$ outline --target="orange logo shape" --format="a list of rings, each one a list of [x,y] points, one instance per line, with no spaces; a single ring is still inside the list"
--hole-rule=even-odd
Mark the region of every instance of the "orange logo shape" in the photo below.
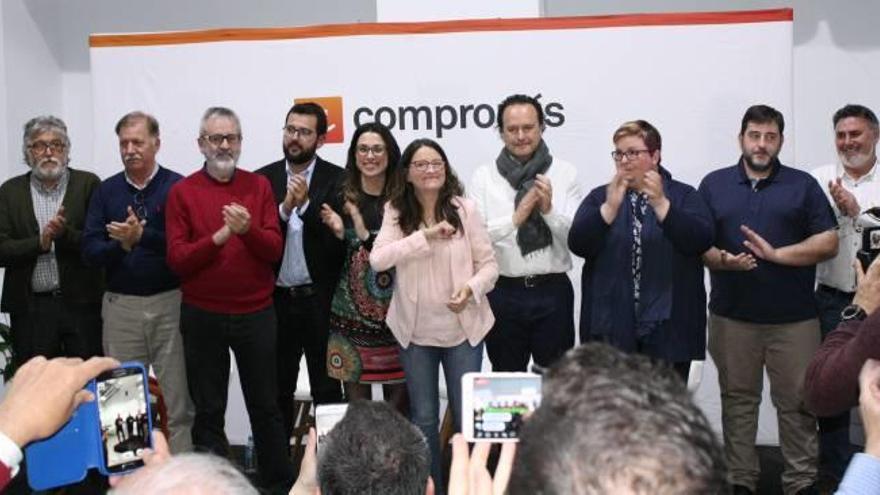
[[[331,96],[329,97],[295,98],[294,104],[311,102],[315,103],[323,107],[327,116],[327,121],[328,125],[325,139],[325,143],[344,143],[343,114],[343,100],[341,96]]]

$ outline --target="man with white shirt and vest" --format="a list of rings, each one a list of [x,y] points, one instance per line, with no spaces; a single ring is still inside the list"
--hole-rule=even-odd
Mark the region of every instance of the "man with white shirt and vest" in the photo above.
[[[498,107],[498,129],[504,145],[494,162],[480,166],[471,178],[470,193],[485,220],[499,266],[500,276],[488,299],[497,322],[486,338],[487,351],[494,371],[525,371],[531,357],[539,366],[548,366],[574,344],[573,289],[566,272],[572,267],[567,238],[573,215],[583,197],[575,166],[553,156],[543,138],[544,112],[537,98],[516,93],[504,99]]]
[[[857,252],[862,248],[863,228],[880,226],[880,220],[865,211],[880,205],[880,177],[876,176],[876,148],[880,135],[877,116],[871,109],[861,105],[847,104],[833,115],[834,136],[839,162],[819,167],[811,172],[823,187],[836,215],[838,223],[839,249],[836,256],[817,265],[817,283],[816,296],[823,339],[840,324],[842,310],[852,302],[856,289],[856,276],[853,264]],[[850,415],[848,411],[836,416],[819,418],[819,475],[820,485],[832,488],[839,482],[855,449],[849,442]]]
[[[284,158],[256,171],[269,179],[278,209],[284,241],[283,257],[278,267],[274,299],[278,328],[278,364],[279,402],[288,439],[293,429],[293,397],[296,387],[301,356],[305,353],[312,398],[316,404],[340,402],[342,398],[340,383],[327,375],[326,359],[330,309],[333,292],[338,281],[344,258],[344,245],[322,222],[319,214],[322,204],[337,205],[339,198],[339,185],[344,169],[317,156],[315,151],[323,145],[327,130],[327,118],[324,109],[316,103],[296,103],[288,112],[282,129]]]

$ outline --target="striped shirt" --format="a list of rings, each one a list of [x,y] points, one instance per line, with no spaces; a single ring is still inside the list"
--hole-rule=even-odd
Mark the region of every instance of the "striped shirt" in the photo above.
[[[68,182],[70,174],[66,167],[54,188],[47,188],[36,177],[32,172],[30,177],[31,195],[36,219],[41,233],[46,224],[55,216],[62,203]],[[48,252],[39,255],[32,277],[32,288],[34,292],[45,292],[54,290],[59,288],[59,276],[57,260],[55,256],[54,240]]]

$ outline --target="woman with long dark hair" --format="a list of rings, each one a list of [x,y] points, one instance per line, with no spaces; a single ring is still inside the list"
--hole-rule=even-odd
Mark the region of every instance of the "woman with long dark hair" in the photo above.
[[[389,183],[388,178],[397,166],[400,156],[398,144],[387,127],[377,122],[359,125],[353,134],[349,148],[344,179],[341,189],[343,210],[340,214],[324,204],[321,211],[322,220],[346,246],[346,258],[331,306],[327,361],[328,375],[342,381],[349,400],[370,398],[370,384],[383,383],[385,396],[400,412],[406,413],[407,405],[404,375],[399,358],[399,346],[385,323],[385,319],[393,284],[393,271],[375,271],[369,265],[369,255],[380,226]]]
[[[403,151],[399,167],[391,175],[392,183],[382,225],[370,256],[370,263],[375,270],[396,269],[395,286],[386,322],[401,346],[400,357],[406,376],[412,420],[427,437],[432,457],[432,476],[439,491],[443,486],[438,428],[439,406],[438,369],[442,363],[456,429],[460,431],[461,411],[461,376],[468,371],[480,371],[483,351],[483,340],[495,320],[484,295],[494,287],[498,271],[488,234],[473,201],[463,197],[463,189],[440,145],[429,139],[418,139]]]

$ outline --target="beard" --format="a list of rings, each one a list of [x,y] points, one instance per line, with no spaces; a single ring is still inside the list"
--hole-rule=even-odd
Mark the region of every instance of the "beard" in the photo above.
[[[67,159],[63,160],[49,157],[51,158],[43,158],[29,164],[33,174],[40,182],[53,182],[58,180],[63,174],[67,168]],[[47,168],[43,166],[48,163],[54,163],[55,167]]]
[[[839,152],[838,155],[841,162],[845,168],[861,169],[870,164],[874,163],[875,159],[875,156],[873,152],[860,152],[848,155],[843,152]]]
[[[310,148],[300,147],[300,152],[295,154],[290,151],[289,146],[283,146],[283,151],[286,161],[295,165],[302,165],[307,164],[312,161],[316,154],[317,147],[313,146]]]
[[[766,172],[771,169],[773,163],[776,159],[776,155],[771,155],[767,163],[756,163],[753,158],[753,154],[748,154],[744,153],[743,156],[745,165],[753,171],[758,173],[762,173]]]
[[[216,156],[206,159],[206,166],[209,174],[218,179],[227,179],[231,176],[235,169],[237,164],[237,158],[230,155],[225,155],[221,156]]]

